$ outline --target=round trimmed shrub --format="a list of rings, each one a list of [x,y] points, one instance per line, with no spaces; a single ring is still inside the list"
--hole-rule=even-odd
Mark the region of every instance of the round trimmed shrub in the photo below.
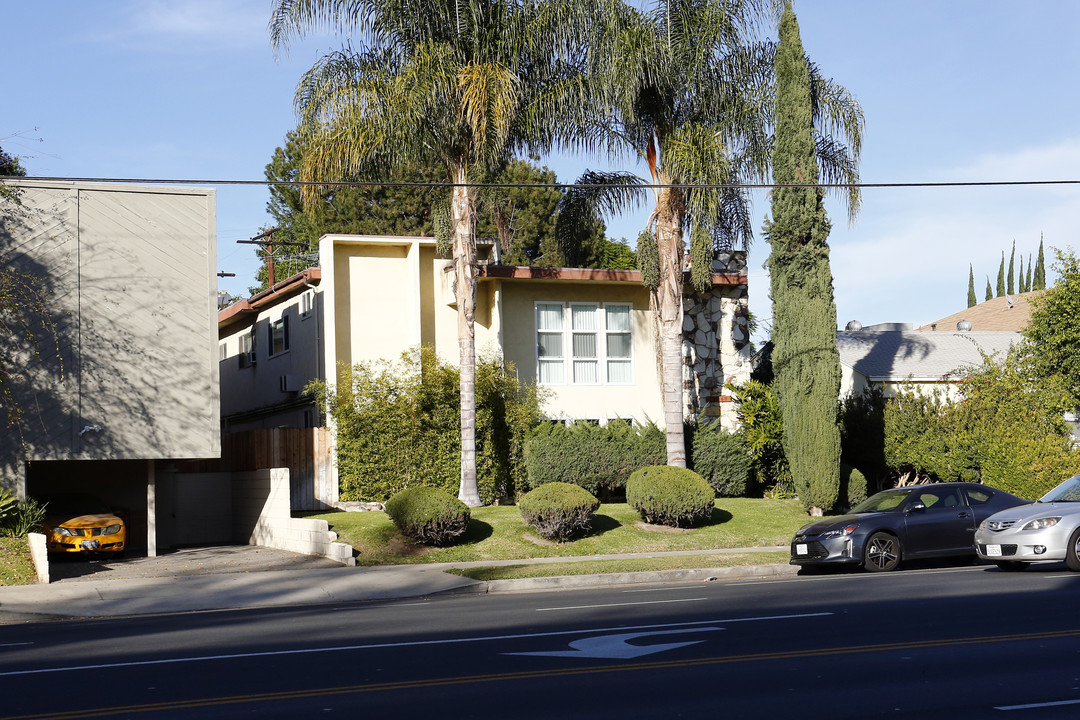
[[[411,487],[398,492],[385,503],[385,511],[403,535],[425,544],[439,546],[446,545],[465,533],[471,517],[470,509],[463,502],[441,489],[430,487]]]
[[[627,503],[636,509],[646,522],[677,527],[689,527],[710,518],[714,508],[715,492],[706,480],[693,471],[683,468],[663,465],[646,467],[632,473],[627,482]]]
[[[596,497],[579,486],[561,482],[554,482],[545,484],[523,496],[519,502],[519,508],[524,520],[542,536],[550,540],[563,541],[589,529],[592,514],[597,510],[600,504]]]
[[[692,455],[694,470],[708,481],[719,497],[741,497],[746,495],[751,469],[751,460],[749,450],[742,437],[728,432],[720,428],[719,422],[709,426],[699,426],[693,436]]]

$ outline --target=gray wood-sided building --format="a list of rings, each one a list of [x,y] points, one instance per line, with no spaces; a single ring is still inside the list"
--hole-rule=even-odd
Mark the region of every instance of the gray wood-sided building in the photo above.
[[[129,539],[134,546],[145,536],[148,553],[154,554],[161,504],[171,502],[158,491],[156,479],[174,460],[217,457],[220,453],[216,286],[216,199],[215,190],[142,185],[72,183],[14,178],[3,181],[19,191],[19,203],[0,203],[0,262],[40,281],[50,323],[43,324],[35,347],[21,340],[8,350],[13,372],[11,386],[23,412],[20,424],[6,425],[0,440],[0,480],[5,488],[36,497],[86,491],[130,513]]]

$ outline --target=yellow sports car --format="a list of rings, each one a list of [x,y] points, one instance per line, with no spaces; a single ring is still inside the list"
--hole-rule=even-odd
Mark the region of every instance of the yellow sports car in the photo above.
[[[64,498],[47,502],[44,530],[47,540],[47,548],[50,553],[90,553],[103,552],[119,554],[124,552],[126,543],[126,527],[123,519],[114,513],[99,507],[98,503],[82,501],[76,498]]]

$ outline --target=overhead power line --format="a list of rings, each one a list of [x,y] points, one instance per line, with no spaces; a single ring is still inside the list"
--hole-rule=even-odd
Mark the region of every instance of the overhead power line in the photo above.
[[[192,185],[206,185],[223,186],[248,185],[310,187],[405,187],[428,188],[477,187],[497,188],[622,189],[747,189],[805,188],[812,187],[828,189],[1006,187],[1080,185],[1080,180],[1022,180],[911,182],[785,184],[760,183],[698,184],[662,184],[636,183],[614,184],[566,183],[467,183],[388,181],[295,181],[261,180],[131,178],[56,177],[28,176],[10,179],[14,182],[23,181],[48,181],[94,183]]]

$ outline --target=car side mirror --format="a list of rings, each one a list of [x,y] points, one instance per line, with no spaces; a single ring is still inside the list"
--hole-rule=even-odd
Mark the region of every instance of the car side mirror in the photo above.
[[[926,510],[926,505],[921,501],[916,500],[911,503],[907,508],[907,512],[910,513]]]

